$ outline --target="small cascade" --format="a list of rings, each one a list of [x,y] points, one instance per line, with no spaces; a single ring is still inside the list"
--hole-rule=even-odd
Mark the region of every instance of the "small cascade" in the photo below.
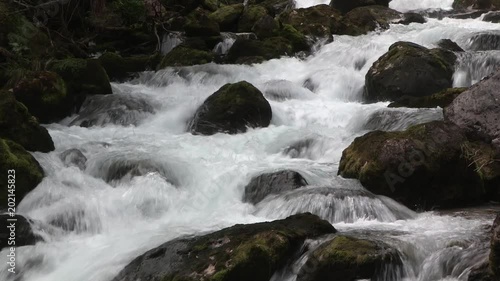
[[[168,54],[169,52],[179,45],[184,41],[184,37],[182,33],[178,32],[168,32],[163,35],[161,46],[161,53],[164,55]]]
[[[458,53],[458,61],[456,65],[456,70],[454,76],[454,80],[453,87],[467,87],[479,81],[490,74],[498,68],[500,67],[500,51],[483,51],[479,52],[470,52]]]
[[[213,52],[220,56],[226,55],[229,51],[229,50],[232,46],[238,37],[238,35],[233,33],[225,32],[221,33],[221,35],[223,37],[223,41],[218,43],[214,48]]]

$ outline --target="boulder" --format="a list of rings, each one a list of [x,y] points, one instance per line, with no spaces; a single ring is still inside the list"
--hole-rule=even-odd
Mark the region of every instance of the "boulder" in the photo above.
[[[378,29],[388,29],[391,22],[395,22],[401,18],[401,13],[386,7],[376,5],[378,6],[366,6],[353,9],[344,16],[339,34],[355,36],[362,35]]]
[[[5,91],[0,91],[0,138],[9,139],[23,146],[26,150],[33,151],[49,152],[55,149],[54,144],[47,130],[38,123],[37,119],[30,114],[25,106],[21,103],[16,101],[12,93]]]
[[[413,23],[417,23],[422,24],[427,22],[427,21],[424,16],[423,16],[420,14],[412,12],[407,12],[402,15],[402,19],[396,23],[407,25]]]
[[[381,194],[392,198],[411,208],[417,209],[443,208],[464,206],[481,202],[484,198],[483,183],[468,159],[463,158],[463,146],[467,140],[457,125],[440,121],[435,121],[429,123],[413,126],[404,131],[389,132],[375,131],[358,138],[343,152],[339,167],[339,175],[348,178],[359,179],[362,185],[370,191],[376,194]]]
[[[33,222],[23,216],[19,215],[11,216],[7,214],[2,214],[0,217],[1,226],[0,231],[0,250],[4,248],[16,247],[20,247],[28,245],[33,245],[37,242],[43,240],[40,236],[34,233],[31,225]],[[12,228],[12,231],[15,231],[14,239],[10,240],[8,239],[11,237],[11,228],[6,228],[13,223],[15,224],[15,228]]]
[[[164,57],[159,65],[159,69],[172,66],[189,66],[201,64],[205,64],[214,61],[215,57],[213,53],[206,51],[192,48],[188,47],[183,43],[175,48]]]
[[[255,205],[269,195],[288,191],[296,189],[307,185],[307,181],[298,172],[287,170],[271,173],[266,173],[253,178],[245,188],[243,199],[243,202],[248,202]]]
[[[333,33],[338,33],[340,28],[341,14],[336,10],[327,5],[318,5],[313,7],[296,9],[281,14],[279,18],[282,23],[291,25],[300,32],[306,35],[320,37],[331,37]]]
[[[482,140],[487,142],[491,142],[500,149],[500,93],[498,89],[500,88],[500,71],[497,71],[496,73],[474,85],[455,99],[444,111],[445,120],[453,122],[466,132],[469,138]]]
[[[390,47],[388,52],[378,59],[371,67],[366,75],[365,98],[366,102],[372,102],[392,100],[396,100],[403,96],[412,96],[419,97],[431,95],[442,90],[452,87],[453,82],[454,64],[456,56],[451,52],[440,49],[429,49],[413,43],[405,42],[396,42]]]
[[[443,49],[454,52],[464,52],[464,50],[455,42],[449,39],[442,39],[437,42],[437,44],[438,46]]]
[[[189,14],[186,24],[184,26],[184,30],[187,36],[191,37],[194,36],[202,36],[206,37],[211,36],[216,36],[220,34],[220,28],[218,23],[213,19],[203,10],[197,9]]]
[[[8,191],[8,179],[13,179],[15,186],[15,202],[17,206],[24,196],[36,187],[42,180],[44,176],[44,172],[34,157],[21,146],[9,140],[0,139],[0,169],[3,171],[5,179],[0,184],[0,209],[6,209],[8,205],[8,195],[12,193]],[[8,175],[14,175],[14,177],[8,177]],[[7,172],[13,170],[15,172]]]
[[[276,16],[282,13],[290,10],[295,8],[295,1],[293,0],[248,0],[248,5],[252,5],[257,4],[265,8],[272,16]]]
[[[492,228],[491,246],[489,259],[490,265],[490,269],[494,276],[498,278],[500,277],[500,214],[496,216]]]
[[[272,111],[270,105],[259,90],[245,80],[237,83],[225,85],[205,100],[205,101],[197,110],[192,121],[190,122],[189,129],[193,134],[211,135],[217,133],[226,133],[233,134],[245,132],[249,126],[250,128],[260,127],[267,127],[270,123],[272,116]]]
[[[279,26],[279,22],[269,15],[264,15],[263,17],[256,22],[252,28],[252,32],[260,39],[272,37],[276,34],[277,34],[280,27]]]
[[[155,55],[151,56],[143,55],[139,56],[123,57],[117,53],[111,52],[107,52],[99,57],[99,61],[105,70],[110,80],[115,81],[123,81],[132,77],[134,73],[141,72],[148,70],[155,70],[159,62],[159,56]]]
[[[500,0],[454,0],[452,7],[455,9],[481,9],[479,10],[488,9],[499,9],[500,7]]]
[[[16,100],[24,104],[28,109],[30,113],[43,123],[49,123],[57,121],[71,114],[72,108],[69,95],[66,88],[66,84],[59,75],[53,72],[45,71],[41,71],[29,75],[18,82],[13,89]]]
[[[292,55],[294,52],[294,46],[290,41],[282,37],[272,37],[261,40],[257,40],[240,38],[236,40],[225,58],[227,63],[259,63],[263,61],[287,55]]]
[[[409,96],[404,96],[400,98],[388,105],[388,107],[393,107],[424,108],[432,108],[439,107],[444,108],[453,102],[453,100],[457,97],[462,93],[468,89],[466,88],[451,88],[444,90],[430,96],[419,97]]]
[[[246,225],[238,225],[200,237],[182,238],[168,242],[138,257],[123,269],[112,281],[159,280],[185,280],[193,281],[210,280],[233,281],[266,281],[270,280],[274,272],[286,264],[295,252],[299,250],[305,239],[312,238],[336,232],[332,225],[311,214],[300,214],[285,219],[271,222]]]
[[[383,7],[388,7],[389,1],[391,0],[333,0],[330,2],[330,6],[340,11],[344,14],[345,14],[354,9],[360,7],[376,5],[385,6]]]
[[[266,9],[263,7],[259,5],[252,5],[245,7],[245,8],[238,22],[238,32],[251,32],[253,27],[257,22],[268,14]]]
[[[484,14],[483,21],[485,21],[495,23],[500,23],[500,11],[493,11],[491,12],[490,12],[485,15]]]
[[[84,171],[86,167],[87,158],[86,157],[82,152],[81,150],[74,148],[66,150],[60,154],[59,153],[59,157],[64,164],[69,167],[70,166],[75,166],[79,168],[80,170]]]
[[[358,280],[362,279],[375,280],[382,271],[389,265],[401,265],[402,261],[397,250],[392,248],[383,242],[379,242],[347,236],[340,235],[322,244],[310,254],[309,258],[299,271],[297,281],[322,281],[326,280],[345,281]]]
[[[209,15],[209,18],[217,22],[219,26],[221,31],[229,32],[233,32],[237,31],[238,27],[238,21],[243,12],[244,8],[244,4],[236,4],[232,5],[224,6]]]

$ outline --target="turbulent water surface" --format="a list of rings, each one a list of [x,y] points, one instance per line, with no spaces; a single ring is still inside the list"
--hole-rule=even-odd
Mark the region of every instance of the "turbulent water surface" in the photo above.
[[[154,73],[144,73],[129,83],[113,84],[114,96],[88,101],[82,114],[48,126],[57,150],[48,154],[34,153],[48,175],[43,182],[19,204],[19,213],[42,222],[41,233],[47,242],[19,248],[17,267],[21,270],[20,281],[109,281],[131,260],[145,251],[182,235],[213,231],[239,223],[251,223],[283,218],[296,213],[310,211],[328,220],[340,231],[375,235],[397,247],[405,256],[404,271],[388,271],[385,280],[465,280],[470,268],[487,253],[484,227],[492,223],[488,210],[463,213],[415,213],[387,198],[366,193],[357,181],[336,177],[341,153],[356,137],[374,129],[399,130],[414,124],[442,118],[441,109],[386,109],[387,103],[361,104],[361,98],[365,75],[372,63],[396,41],[410,41],[429,47],[435,47],[438,40],[449,37],[467,50],[472,36],[477,32],[497,29],[498,25],[475,19],[446,19],[428,19],[427,24],[394,25],[388,30],[357,37],[335,36],[334,42],[319,47],[314,54],[304,59],[282,58],[251,66],[210,64],[183,68],[170,68]],[[245,80],[264,92],[273,109],[272,126],[236,135],[195,136],[186,132],[186,125],[204,99],[225,84]],[[303,190],[268,198],[256,206],[242,203],[243,188],[254,175],[289,168],[300,172],[311,185]],[[458,86],[467,86],[476,82],[500,61],[499,51],[471,52],[459,55],[454,84]],[[421,1],[393,0],[390,7],[400,10],[436,8],[450,9],[452,0],[433,0]],[[77,165],[61,160],[60,153],[73,148],[79,149],[88,160],[74,153]],[[296,280],[293,267],[273,276],[273,281]],[[320,0],[298,0],[298,6],[303,7],[329,2]],[[305,145],[291,155],[288,148],[301,140]],[[10,280],[4,268],[0,273],[0,280]],[[295,262],[297,267],[307,257]],[[86,124],[88,128],[73,125]]]

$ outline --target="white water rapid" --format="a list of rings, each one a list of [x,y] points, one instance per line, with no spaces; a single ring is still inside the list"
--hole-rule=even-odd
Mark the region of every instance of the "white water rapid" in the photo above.
[[[295,213],[310,211],[328,220],[340,231],[362,234],[369,232],[397,247],[406,256],[403,270],[391,272],[385,281],[465,280],[470,267],[486,254],[487,249],[478,247],[487,237],[484,228],[493,221],[492,211],[482,210],[441,213],[433,212],[415,213],[387,198],[368,195],[357,181],[337,177],[338,165],[342,152],[354,138],[374,129],[399,130],[414,124],[442,118],[442,109],[387,109],[387,103],[365,104],[360,102],[366,72],[375,60],[385,53],[390,45],[397,41],[410,41],[433,48],[438,40],[448,37],[467,50],[468,39],[476,32],[498,29],[498,24],[484,22],[479,19],[446,19],[429,19],[426,24],[394,25],[388,30],[356,37],[339,36],[306,59],[281,58],[250,66],[210,64],[183,68],[170,68],[154,73],[143,73],[136,80],[113,85],[114,95],[93,102],[85,113],[47,126],[57,149],[50,153],[33,153],[48,175],[43,182],[19,204],[19,213],[42,223],[39,232],[47,242],[17,249],[18,281],[109,281],[136,256],[167,241],[183,235],[213,231],[239,223],[252,223],[283,218]],[[195,136],[186,132],[186,124],[200,104],[223,84],[246,80],[265,92],[274,112],[271,126],[236,135]],[[302,191],[266,199],[256,206],[242,203],[244,186],[257,174],[288,169],[299,171],[312,186]],[[478,81],[492,67],[500,65],[500,51],[470,52],[460,56],[455,77],[455,85],[466,86]],[[393,0],[390,7],[401,10],[451,7],[451,0]],[[81,150],[87,159],[86,166],[66,166],[59,155],[72,147]],[[5,251],[0,254],[0,280],[14,280],[4,267]],[[293,153],[285,153],[287,146],[309,139],[308,145]],[[298,7],[304,7],[329,2],[317,0],[297,0]],[[273,277],[274,281],[296,280],[291,272]],[[83,122],[98,125],[87,128],[73,125]],[[137,167],[127,175],[127,167]]]

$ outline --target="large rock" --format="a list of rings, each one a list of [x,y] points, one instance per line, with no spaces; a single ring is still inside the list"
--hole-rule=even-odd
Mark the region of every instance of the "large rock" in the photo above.
[[[333,34],[338,32],[340,28],[340,22],[342,17],[338,11],[327,5],[318,5],[313,7],[296,9],[283,13],[280,17],[281,22],[292,26],[300,32],[306,35],[321,37],[329,37]]]
[[[21,103],[16,101],[12,93],[5,91],[0,91],[0,138],[3,138],[11,140],[23,146],[26,150],[35,151],[48,152],[54,150],[54,144],[47,130],[39,124],[36,118],[30,115],[27,108]]]
[[[375,6],[369,6],[356,8],[347,13],[343,19],[339,34],[355,36],[362,35],[378,29],[388,29],[390,23],[401,19],[402,15],[396,11],[386,7],[377,5]]]
[[[404,96],[412,96],[419,97],[431,95],[445,89],[452,87],[452,78],[454,71],[454,63],[456,59],[455,55],[451,52],[440,49],[429,49],[413,43],[405,42],[397,42],[390,47],[388,52],[376,61],[369,70],[366,77],[365,101],[372,102],[394,100]]]
[[[454,123],[464,130],[468,136],[474,139],[479,139],[488,142],[492,142],[500,150],[500,70],[494,74],[474,85],[460,95],[445,109],[444,113],[445,119]]]
[[[491,246],[489,259],[490,261],[490,268],[493,273],[495,277],[500,278],[500,213],[495,219],[492,228]]]
[[[198,9],[189,14],[187,19],[187,23],[183,26],[187,36],[216,36],[220,34],[220,28],[218,23],[212,18],[203,10]]]
[[[201,64],[205,64],[214,61],[215,57],[213,53],[188,47],[183,44],[176,47],[165,56],[163,58],[159,66],[160,70],[162,68],[173,66],[189,66]]]
[[[458,9],[471,9],[469,8],[482,10],[485,9],[500,9],[500,0],[455,0],[453,3],[453,8]]]
[[[344,14],[358,7],[361,7],[375,5],[379,5],[387,7],[390,0],[333,0],[330,2],[330,6],[340,11]]]
[[[278,15],[282,13],[292,9],[295,8],[295,1],[293,0],[248,0],[248,5],[257,4],[261,6],[265,7],[272,16]]]
[[[11,216],[7,214],[2,214],[4,215],[0,215],[1,228],[0,229],[0,249],[14,247],[19,247],[29,245],[33,245],[37,242],[43,240],[40,236],[34,233],[31,224],[34,223],[30,220],[20,215]],[[12,225],[14,223],[15,228],[6,228]],[[13,231],[15,234],[13,237],[11,234]]]
[[[259,63],[263,61],[281,57],[286,55],[291,56],[294,52],[294,46],[290,41],[282,37],[272,37],[262,40],[258,40],[241,38],[237,39],[229,51],[226,57],[226,62],[231,63],[244,64]]]
[[[339,174],[347,178],[354,178],[359,179],[363,186],[375,194],[380,194],[393,198],[411,208],[429,209],[434,207],[441,208],[462,206],[482,202],[484,194],[483,184],[473,165],[463,155],[463,146],[467,140],[458,126],[440,121],[436,121],[411,127],[405,131],[397,132],[389,132],[375,131],[358,138],[343,152],[339,168]]]
[[[194,117],[190,125],[190,131],[195,134],[211,135],[219,132],[224,133],[234,134],[246,131],[248,127],[254,128],[257,127],[267,127],[270,123],[272,116],[272,111],[270,105],[259,90],[246,81],[225,85],[205,100],[205,101],[196,112]]]
[[[59,75],[53,72],[41,71],[27,76],[17,83],[13,90],[16,99],[24,104],[28,108],[29,112],[39,119],[43,123],[48,123],[57,121],[71,114],[72,107],[65,83]]]
[[[500,23],[500,11],[493,11],[495,12],[490,12],[485,15],[484,14],[483,21],[484,21],[496,23]]]
[[[294,171],[285,170],[273,173],[266,173],[252,179],[245,189],[243,200],[245,202],[256,204],[262,200],[269,195],[288,191],[296,189],[307,185],[307,182],[299,173]]]
[[[224,6],[220,8],[216,11],[210,14],[208,17],[218,23],[221,31],[229,31],[233,32],[237,31],[238,27],[238,21],[244,10],[244,6],[241,2],[241,4],[236,4],[232,5]]]
[[[8,191],[9,184],[7,180],[14,180],[15,190],[15,201],[16,205],[21,201],[23,197],[37,186],[42,180],[44,176],[44,172],[38,163],[31,154],[26,151],[23,147],[11,141],[3,139],[0,139],[0,168],[4,176],[4,180],[0,182],[0,209],[6,209],[8,205],[8,195],[13,193]],[[9,175],[13,175],[13,177],[7,176]],[[14,172],[7,172],[12,170]]]
[[[392,248],[385,243],[345,236],[337,236],[332,240],[324,243],[314,250],[307,261],[299,271],[297,281],[322,281],[326,280],[345,281],[349,281],[362,279],[375,280],[382,271],[389,265],[400,265],[402,262],[397,250]]]
[[[238,25],[238,32],[251,32],[253,27],[260,19],[264,18],[268,14],[267,10],[263,7],[259,5],[252,5],[245,7],[245,8],[239,20]]]
[[[168,242],[136,258],[120,272],[114,281],[134,281],[139,280],[160,281],[175,280],[196,281],[209,280],[232,281],[266,281],[270,280],[274,272],[285,264],[302,245],[305,239],[336,232],[334,228],[328,223],[311,214],[294,215],[286,219],[272,222],[247,225],[238,225],[200,237],[188,238],[183,238]]]
[[[160,56],[155,55],[153,56],[149,56],[143,55],[139,56],[123,57],[116,53],[111,52],[107,52],[100,56],[99,59],[100,63],[106,71],[110,80],[114,80],[121,81],[128,79],[133,76],[134,73],[140,72],[148,70],[155,70],[158,64]]]
[[[388,107],[397,107],[420,108],[432,108],[439,107],[444,108],[453,102],[453,100],[457,97],[462,93],[468,89],[466,88],[450,88],[445,90],[441,91],[430,96],[419,97],[409,96],[404,96],[398,99],[394,102],[388,105]]]

